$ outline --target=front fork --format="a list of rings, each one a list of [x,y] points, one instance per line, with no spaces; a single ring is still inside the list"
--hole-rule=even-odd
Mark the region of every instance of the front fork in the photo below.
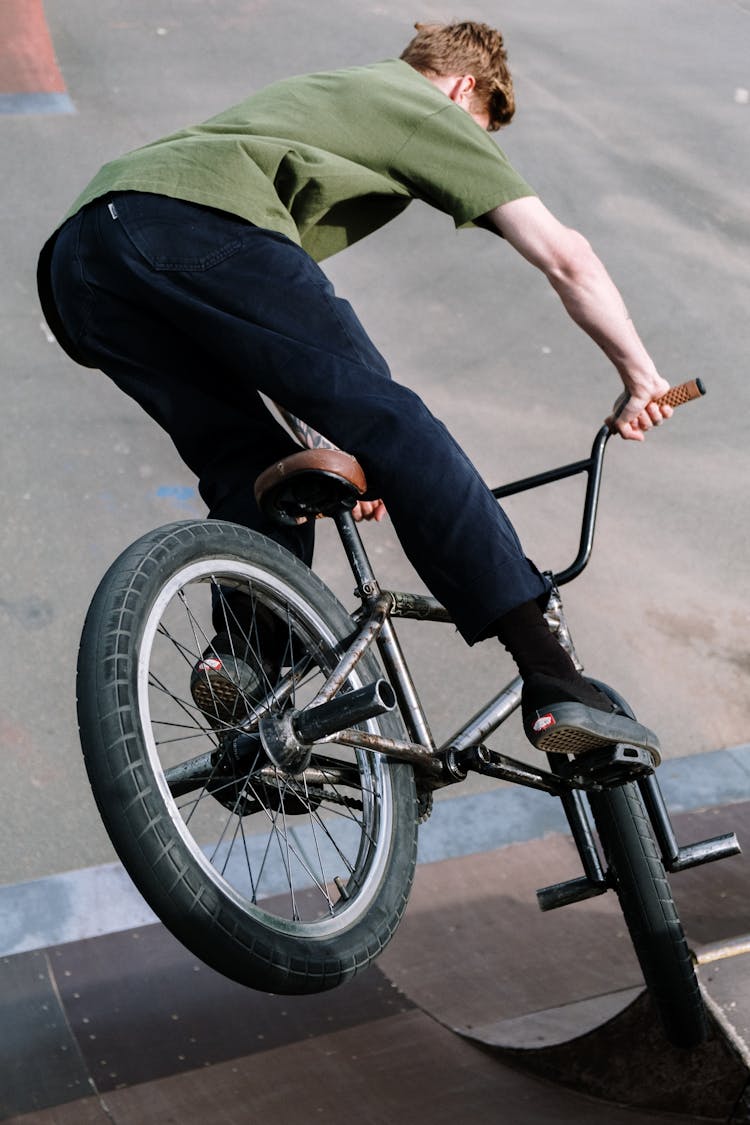
[[[741,853],[741,849],[735,833],[729,833],[681,847],[677,841],[667,806],[654,771],[650,769],[635,777],[625,777],[613,784],[625,784],[632,780],[637,784],[667,872],[673,873]],[[584,871],[583,876],[536,891],[540,908],[545,911],[604,893],[609,888],[609,879],[596,844],[591,815],[588,805],[580,789],[559,794]],[[577,656],[567,624],[559,592],[553,581],[545,618],[564,649],[568,652],[580,672],[583,667]],[[569,768],[560,755],[548,756],[551,773],[564,776]],[[618,700],[626,712],[631,711],[624,702]],[[603,685],[610,697],[613,693]]]

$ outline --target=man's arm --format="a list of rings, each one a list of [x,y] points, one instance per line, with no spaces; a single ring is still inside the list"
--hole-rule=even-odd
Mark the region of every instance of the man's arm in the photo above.
[[[642,441],[644,432],[671,415],[671,408],[657,406],[653,400],[665,393],[670,385],[658,373],[635,329],[620,294],[603,265],[583,236],[560,223],[536,197],[525,197],[500,206],[486,215],[483,223],[502,236],[527,260],[545,274],[572,319],[599,345],[616,368],[625,388],[626,400],[621,397],[615,405],[612,424],[622,437]]]

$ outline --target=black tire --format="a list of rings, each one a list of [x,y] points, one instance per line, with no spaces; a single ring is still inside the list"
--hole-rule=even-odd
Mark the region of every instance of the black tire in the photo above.
[[[668,1039],[674,1045],[686,1048],[696,1047],[708,1039],[708,1020],[690,953],[651,826],[637,786],[633,783],[588,796],[612,879],[644,978]]]
[[[276,543],[235,525],[210,520],[171,524],[141,538],[115,562],[100,584],[85,622],[78,661],[78,709],[81,740],[90,781],[102,817],[119,857],[147,902],[172,933],[202,960],[232,979],[262,991],[297,994],[324,991],[348,980],[380,953],[393,934],[406,905],[416,860],[417,810],[413,770],[377,754],[328,742],[314,747],[312,762],[300,777],[281,773],[264,754],[257,734],[257,705],[276,711],[308,703],[337,662],[335,651],[353,630],[351,617],[310,570]],[[243,634],[244,657],[267,682],[250,699],[241,694],[241,714],[206,714],[190,695],[191,672],[217,628],[217,618]],[[373,681],[380,675],[374,657],[367,652],[343,686],[344,692]],[[386,714],[367,723],[366,730],[403,738],[399,723]],[[238,762],[237,724],[246,721],[242,755]],[[244,594],[242,621],[237,621],[237,594]]]

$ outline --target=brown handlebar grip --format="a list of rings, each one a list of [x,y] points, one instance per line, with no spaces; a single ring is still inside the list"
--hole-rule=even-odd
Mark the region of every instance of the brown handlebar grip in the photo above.
[[[703,396],[707,392],[703,383],[700,379],[696,379],[671,387],[665,394],[655,401],[659,405],[668,405],[674,407],[679,406],[693,399]]]

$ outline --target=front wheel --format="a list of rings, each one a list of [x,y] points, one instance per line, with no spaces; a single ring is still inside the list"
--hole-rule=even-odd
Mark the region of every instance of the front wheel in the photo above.
[[[277,544],[244,528],[212,520],[168,525],[140,539],[113,564],[97,591],[84,627],[78,665],[79,725],[87,770],[100,813],[121,860],[149,905],[178,939],[217,971],[251,987],[278,993],[308,993],[335,987],[366,966],[389,941],[406,905],[416,858],[417,814],[413,771],[378,754],[337,745],[334,739],[316,745],[304,771],[287,775],[266,756],[257,730],[260,716],[304,708],[327,678],[353,629],[351,617],[310,570]],[[216,658],[211,642],[216,632],[230,638],[231,657],[222,670],[234,682],[226,699],[195,691],[196,668],[203,657]],[[375,658],[367,653],[339,690],[351,691],[379,678]],[[398,723],[388,715],[367,721],[366,730],[390,737],[404,737]]]
[[[669,1041],[677,1046],[691,1048],[703,1043],[708,1038],[708,1021],[690,953],[652,830],[637,785],[630,784],[588,796],[598,832],[610,869],[610,873],[645,980]]]

